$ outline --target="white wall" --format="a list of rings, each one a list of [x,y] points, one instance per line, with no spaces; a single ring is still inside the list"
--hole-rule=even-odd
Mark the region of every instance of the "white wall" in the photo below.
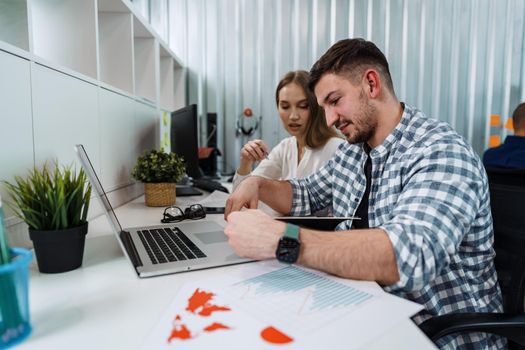
[[[138,155],[146,149],[159,148],[158,124],[160,119],[157,107],[108,90],[91,83],[0,50],[0,75],[5,78],[0,80],[0,179],[12,182],[15,175],[25,175],[33,167],[58,160],[61,165],[75,165],[79,170],[79,166],[73,146],[79,143],[83,143],[107,192],[113,192],[114,206],[127,201],[141,194],[141,184],[135,184],[130,175],[132,167]],[[6,207],[7,224],[10,244],[20,246],[30,246],[26,226]],[[97,200],[93,197],[89,218],[102,214]],[[4,201],[9,199],[4,188],[0,185],[0,193]]]
[[[56,161],[63,166],[71,165],[80,170],[74,148],[79,143],[84,145],[106,191],[112,199],[112,204],[117,206],[142,194],[142,184],[132,181],[131,170],[138,156],[145,150],[160,148],[161,113],[165,114],[185,104],[185,71],[179,60],[162,40],[127,0],[17,0],[0,2],[0,123],[0,180],[13,181],[15,175],[25,176],[34,166],[40,167],[45,163],[51,164]],[[7,208],[6,213],[8,236],[11,245],[30,246],[26,226]],[[88,219],[102,213],[94,194]],[[0,193],[4,203],[10,201],[4,187],[0,182]]]
[[[226,153],[226,168],[230,169],[237,164],[240,145],[246,140],[235,136],[235,121],[245,107],[252,107],[255,114],[263,117],[262,137],[272,145],[277,143],[284,135],[278,120],[273,96],[275,87],[280,77],[289,70],[308,69],[330,45],[343,38],[362,37],[374,41],[388,58],[397,94],[401,100],[418,107],[429,115],[449,122],[470,141],[479,154],[486,148],[489,132],[500,132],[504,137],[506,133],[505,129],[489,130],[488,119],[489,114],[500,114],[503,120],[509,117],[517,104],[525,99],[525,2],[521,0],[221,0],[168,0],[170,21],[169,41],[172,49],[188,63],[189,74],[188,89],[188,103],[198,103],[200,113],[217,112],[220,123],[219,129],[221,149]]]
[[[9,181],[13,181],[14,175],[22,173],[33,166],[34,162],[32,119],[31,89],[30,72],[30,62],[27,60],[0,50],[0,53],[0,95],[0,179]],[[5,201],[6,196],[4,188],[0,186],[0,194]]]

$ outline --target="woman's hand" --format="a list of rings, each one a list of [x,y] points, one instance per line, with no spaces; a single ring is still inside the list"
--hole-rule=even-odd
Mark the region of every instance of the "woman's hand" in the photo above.
[[[268,153],[268,147],[265,142],[259,139],[255,139],[257,140],[252,140],[246,143],[241,150],[240,163],[237,173],[240,175],[247,175],[251,172],[253,163],[257,161],[260,161],[266,158]]]

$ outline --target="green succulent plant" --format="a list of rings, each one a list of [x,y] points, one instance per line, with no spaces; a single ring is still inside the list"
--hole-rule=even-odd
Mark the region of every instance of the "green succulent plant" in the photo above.
[[[168,153],[156,150],[148,150],[150,151],[145,151],[143,155],[139,156],[131,174],[134,179],[146,183],[158,183],[167,182],[172,183],[180,181],[186,170],[184,160],[182,157],[172,152]]]
[[[33,168],[26,177],[15,176],[14,183],[3,181],[12,201],[7,203],[19,218],[26,222],[31,229],[38,230],[55,230],[71,228],[79,226],[86,221],[91,195],[91,186],[87,180],[86,175],[82,169],[77,173],[70,166],[60,167],[55,160],[53,169],[49,169],[47,163],[41,169]]]

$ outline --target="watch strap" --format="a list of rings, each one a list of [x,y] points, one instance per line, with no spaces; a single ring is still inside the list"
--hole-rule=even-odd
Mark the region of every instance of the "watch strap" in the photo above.
[[[299,226],[288,223],[286,224],[285,233],[284,231],[283,237],[286,237],[294,239],[298,241],[299,241]]]

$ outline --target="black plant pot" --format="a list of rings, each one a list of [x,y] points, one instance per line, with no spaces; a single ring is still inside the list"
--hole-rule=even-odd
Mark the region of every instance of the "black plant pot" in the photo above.
[[[35,252],[37,260],[39,271],[43,273],[58,273],[73,270],[81,266],[83,258],[85,239],[88,229],[88,223],[86,222],[80,226],[68,229],[58,230],[35,230],[29,229],[30,238],[33,242]]]

